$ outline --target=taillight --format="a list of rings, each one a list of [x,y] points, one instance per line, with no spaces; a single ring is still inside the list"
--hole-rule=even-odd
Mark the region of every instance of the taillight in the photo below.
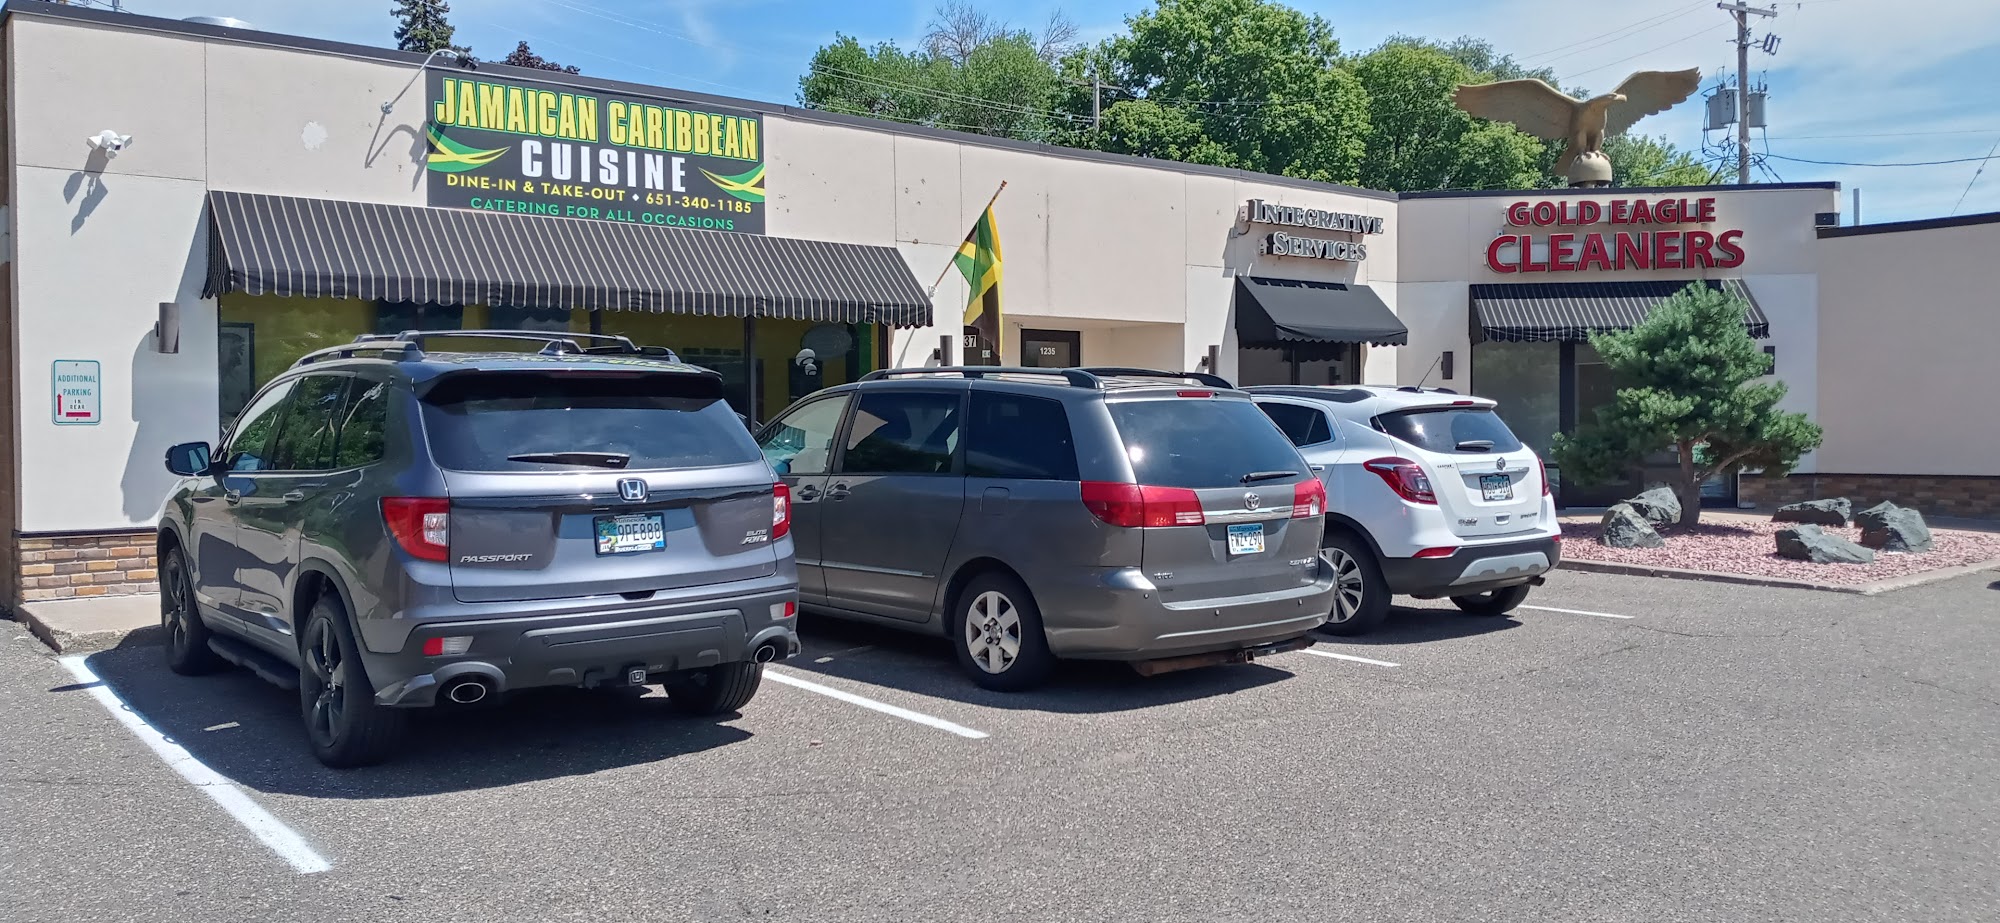
[[[1411,503],[1434,505],[1438,502],[1435,493],[1428,477],[1416,462],[1400,457],[1383,457],[1364,462],[1363,467],[1377,474],[1398,496]]]
[[[1431,559],[1451,557],[1457,551],[1457,547],[1434,547],[1423,549],[1415,553],[1412,557],[1422,559]]]
[[[1206,524],[1199,499],[1193,490],[1184,488],[1147,486],[1121,483],[1086,481],[1081,484],[1081,497],[1084,504],[1096,517],[1110,525],[1128,528],[1181,526]]]
[[[1541,491],[1542,495],[1547,496],[1551,494],[1550,483],[1547,475],[1546,464],[1540,456],[1536,456],[1538,466],[1538,470],[1541,480]]]
[[[1325,511],[1326,501],[1326,493],[1324,483],[1319,478],[1312,478],[1294,485],[1294,502],[1291,514],[1292,518],[1307,518],[1320,515]]]
[[[1186,398],[1212,398],[1215,392],[1203,390],[1181,390],[1176,392],[1177,397]]]
[[[380,502],[384,523],[399,545],[412,556],[422,560],[441,562],[448,560],[449,530],[449,501],[442,498],[385,497]]]
[[[773,517],[770,538],[774,541],[788,534],[791,523],[791,494],[788,484],[778,481],[774,486],[774,498]]]

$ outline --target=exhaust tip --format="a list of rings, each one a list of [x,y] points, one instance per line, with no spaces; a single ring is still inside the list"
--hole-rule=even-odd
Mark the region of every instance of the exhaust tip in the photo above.
[[[774,643],[769,642],[757,648],[753,655],[755,662],[762,664],[771,662],[778,658],[778,646]]]
[[[481,701],[488,695],[488,688],[484,682],[477,680],[467,680],[454,685],[446,691],[447,698],[454,703],[462,705],[471,705]]]

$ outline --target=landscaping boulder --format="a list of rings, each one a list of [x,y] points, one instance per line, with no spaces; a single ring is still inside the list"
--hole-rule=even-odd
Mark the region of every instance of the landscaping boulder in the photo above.
[[[1646,517],[1626,503],[1618,503],[1607,509],[1601,520],[1602,529],[1598,541],[1607,547],[1628,548],[1654,548],[1663,546],[1663,540],[1648,521]]]
[[[1655,487],[1624,501],[1623,504],[1631,508],[1653,524],[1674,524],[1680,520],[1682,513],[1681,503],[1670,487]]]
[[[1844,497],[1831,499],[1813,500],[1781,506],[1772,518],[1776,522],[1791,522],[1815,524],[1825,526],[1843,527],[1847,525],[1852,512],[1850,501]]]
[[[1868,547],[1890,552],[1925,552],[1933,549],[1932,537],[1921,514],[1912,509],[1900,507],[1890,502],[1885,502],[1854,515],[1854,523],[1862,528],[1861,543]]]
[[[1780,530],[1776,534],[1776,551],[1782,557],[1815,563],[1864,564],[1874,562],[1874,552],[1841,537],[1827,534],[1819,525],[1801,524]]]

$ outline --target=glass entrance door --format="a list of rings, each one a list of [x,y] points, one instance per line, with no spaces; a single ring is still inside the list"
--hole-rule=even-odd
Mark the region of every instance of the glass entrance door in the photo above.
[[[1075,331],[1035,330],[1023,329],[1021,335],[1021,363],[1023,367],[1042,368],[1071,368],[1080,365],[1080,333]]]

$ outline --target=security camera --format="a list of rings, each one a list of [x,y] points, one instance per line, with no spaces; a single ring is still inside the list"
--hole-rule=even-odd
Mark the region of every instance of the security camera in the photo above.
[[[86,139],[86,143],[91,147],[104,152],[107,157],[114,157],[131,144],[132,139],[129,134],[120,134],[107,128],[96,135]]]

